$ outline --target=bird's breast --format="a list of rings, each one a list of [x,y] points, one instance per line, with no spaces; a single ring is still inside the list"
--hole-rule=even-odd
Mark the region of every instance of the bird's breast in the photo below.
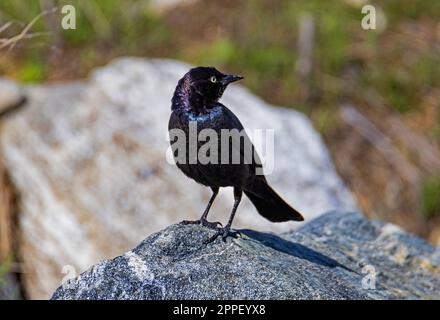
[[[189,112],[171,114],[169,129],[181,129],[184,133],[184,138],[182,148],[175,148],[174,155],[177,165],[187,176],[204,185],[221,187],[230,186],[241,185],[244,178],[241,173],[246,173],[247,171],[242,164],[222,163],[221,156],[223,153],[221,139],[221,129],[229,128],[225,122],[225,116],[221,107],[215,107],[204,114],[197,115]],[[216,139],[217,143],[210,148],[202,149],[208,142],[213,143],[211,137],[207,140],[200,138],[200,132],[204,129],[213,129],[217,134]],[[212,151],[216,153],[212,155],[217,158],[214,163],[203,163],[199,157],[202,155],[210,156]],[[195,154],[198,157],[192,162],[194,154],[190,156],[191,146],[195,146]],[[235,149],[229,150],[230,146],[227,144],[228,152],[228,159],[234,155]],[[180,144],[176,141],[170,142],[174,148]],[[178,157],[183,153],[183,157]]]
[[[221,107],[215,107],[211,109],[209,109],[206,113],[198,114],[192,113],[188,113],[184,115],[184,119],[188,122],[195,122],[203,128],[211,127],[214,126],[219,123],[219,121],[222,117],[223,116]]]

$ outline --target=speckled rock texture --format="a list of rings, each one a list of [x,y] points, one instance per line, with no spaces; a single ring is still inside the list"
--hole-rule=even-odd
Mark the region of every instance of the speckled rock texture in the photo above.
[[[200,216],[212,192],[184,176],[176,167],[166,161],[167,130],[172,94],[179,78],[191,67],[178,61],[123,58],[93,72],[88,80],[71,83],[26,87],[27,102],[21,110],[3,120],[0,145],[5,164],[18,195],[19,207],[18,218],[21,231],[20,250],[22,258],[23,282],[27,295],[31,298],[48,299],[66,275],[62,270],[73,269],[78,274],[101,260],[110,258],[133,247],[148,235],[184,219],[194,219]],[[275,139],[274,172],[267,177],[272,186],[310,221],[327,210],[356,210],[356,204],[351,194],[336,173],[325,145],[305,115],[295,111],[269,105],[241,86],[234,84],[227,90],[221,101],[232,109],[248,129],[274,129]],[[260,217],[248,200],[243,199],[234,222],[236,227],[278,232],[287,231],[302,225],[295,223],[272,224]],[[233,204],[232,190],[223,189],[210,212],[210,218],[226,222]]]
[[[248,230],[240,230],[236,237],[223,242],[219,239],[210,244],[203,243],[214,232],[203,227],[176,224],[150,236],[134,249],[114,259],[101,262],[82,274],[78,278],[67,281],[53,295],[52,299],[413,299],[440,299],[440,250],[390,224],[366,220],[361,214],[333,212],[316,219],[299,230],[278,235]]]

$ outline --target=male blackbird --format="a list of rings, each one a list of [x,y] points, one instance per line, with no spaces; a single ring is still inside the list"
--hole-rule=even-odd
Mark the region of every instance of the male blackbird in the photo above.
[[[184,148],[185,153],[183,158],[178,155],[178,145],[182,141],[170,141],[176,164],[183,173],[197,182],[211,188],[213,193],[203,214],[199,220],[193,221],[184,221],[184,223],[198,223],[217,230],[217,232],[208,242],[215,240],[218,236],[222,236],[223,240],[228,236],[234,216],[241,199],[243,190],[261,215],[272,222],[282,222],[291,220],[300,221],[304,220],[302,215],[286,203],[269,185],[263,173],[257,174],[257,169],[261,169],[261,163],[256,152],[251,153],[251,160],[245,151],[246,141],[254,151],[253,146],[246,134],[242,135],[238,143],[232,138],[228,138],[226,145],[222,146],[221,139],[222,129],[244,131],[239,119],[225,106],[218,101],[229,84],[244,77],[224,74],[212,67],[198,67],[190,70],[179,80],[172,99],[171,114],[169,122],[170,138],[174,129],[178,129],[185,134]],[[217,228],[220,222],[213,223],[207,221],[208,212],[218,193],[220,187],[233,187],[235,200],[229,220],[225,227]],[[200,148],[211,140],[197,138],[203,129],[210,129],[217,133],[217,147],[210,151],[217,152],[218,160],[210,163],[202,162],[197,158]],[[190,121],[197,126],[197,136],[192,137],[190,133]],[[221,161],[221,156],[227,151],[227,161]],[[240,162],[232,161],[234,154],[238,156]],[[197,148],[191,149],[191,144]]]

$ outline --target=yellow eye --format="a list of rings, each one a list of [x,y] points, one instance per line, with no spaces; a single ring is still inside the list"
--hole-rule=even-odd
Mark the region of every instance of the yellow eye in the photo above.
[[[216,83],[217,81],[216,77],[214,76],[213,75],[210,79],[210,80],[212,83]]]

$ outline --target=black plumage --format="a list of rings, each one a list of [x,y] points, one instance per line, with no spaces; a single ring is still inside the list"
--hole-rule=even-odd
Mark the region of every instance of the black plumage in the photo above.
[[[261,174],[257,175],[257,169],[261,167],[261,163],[256,152],[246,153],[244,147],[248,142],[253,151],[253,146],[248,137],[244,132],[241,122],[229,109],[218,101],[228,85],[232,82],[242,79],[240,76],[226,75],[211,67],[198,67],[190,70],[178,83],[172,99],[172,111],[169,122],[169,130],[179,129],[185,133],[185,156],[179,158],[176,140],[170,141],[177,166],[183,173],[197,182],[211,188],[213,192],[212,196],[201,218],[196,221],[188,221],[184,223],[200,223],[207,227],[218,228],[218,233],[210,241],[221,235],[224,239],[228,236],[233,219],[243,193],[244,192],[254,205],[259,213],[267,219],[273,222],[282,222],[291,220],[303,221],[302,215],[285,202],[268,184],[265,176]],[[220,187],[234,187],[234,204],[230,218],[226,226],[221,228],[216,227],[221,223],[212,223],[207,221],[207,215]],[[194,157],[209,139],[198,139],[190,134],[190,121],[197,126],[197,135],[204,129],[212,129],[218,134],[217,148],[208,152],[217,152],[218,158],[218,163],[203,163]],[[221,137],[222,129],[237,130],[243,133],[240,137],[239,144],[231,138],[222,148]],[[220,160],[224,153],[229,156],[226,164]],[[239,163],[234,163],[232,159],[239,159]],[[191,144],[191,139],[197,139]]]

